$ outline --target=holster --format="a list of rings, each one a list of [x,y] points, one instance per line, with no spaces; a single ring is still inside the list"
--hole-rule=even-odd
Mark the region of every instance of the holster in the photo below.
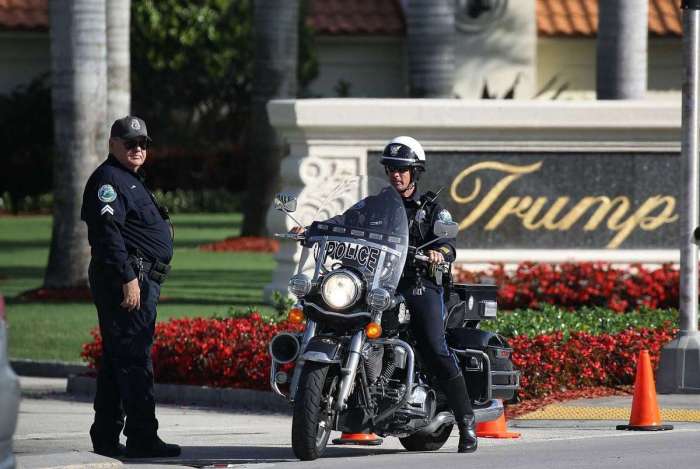
[[[142,278],[144,274],[154,281],[160,284],[164,283],[171,269],[170,265],[156,260],[152,261],[145,260],[143,257],[133,255],[128,258],[135,270],[137,270],[137,274],[139,278]]]
[[[171,269],[171,265],[158,261],[152,263],[150,271],[148,273],[148,277],[160,284],[164,283]]]

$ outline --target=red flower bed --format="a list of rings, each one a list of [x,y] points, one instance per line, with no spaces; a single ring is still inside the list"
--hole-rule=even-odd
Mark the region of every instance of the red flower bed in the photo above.
[[[521,388],[520,395],[522,399],[540,398],[554,393],[575,389],[600,386],[613,387],[632,384],[636,370],[636,361],[641,350],[649,350],[653,367],[658,363],[661,348],[672,339],[677,331],[668,324],[665,328],[653,329],[627,330],[617,334],[593,335],[581,332],[571,332],[569,339],[565,341],[561,332],[550,335],[543,335],[532,338],[518,336],[510,339],[509,343],[513,349],[513,363],[521,372]]]
[[[268,345],[274,335],[282,331],[302,331],[303,326],[286,322],[270,323],[263,320],[257,312],[247,317],[223,319],[195,318],[173,319],[165,322],[157,323],[152,355],[156,382],[269,390],[270,358],[268,352]],[[102,342],[99,332],[96,328],[92,333],[94,340],[90,343],[84,344],[81,356],[88,361],[89,366],[98,368],[102,349]]]
[[[231,251],[235,252],[240,251],[265,252],[276,253],[279,249],[279,241],[273,239],[262,237],[229,237],[224,240],[199,246],[199,250],[217,252]]]
[[[583,306],[603,306],[619,312],[636,309],[640,307],[655,308],[677,308],[679,303],[679,270],[668,264],[656,269],[646,269],[640,265],[633,265],[627,269],[614,268],[608,264],[583,262],[585,263],[546,264],[522,263],[514,272],[507,272],[502,265],[497,265],[485,272],[474,272],[457,268],[454,277],[456,282],[472,283],[481,281],[486,277],[493,279],[500,286],[498,300],[500,309],[538,308],[543,302],[573,309]]]
[[[158,382],[269,390],[270,359],[267,347],[273,336],[281,331],[301,331],[304,326],[283,322],[275,324],[263,321],[257,312],[247,317],[224,319],[194,318],[175,319],[157,324],[153,355],[155,378]],[[654,366],[658,361],[660,348],[672,338],[676,331],[669,326],[657,329],[627,330],[618,334],[591,335],[586,333],[572,332],[568,341],[559,333],[534,337],[517,336],[511,339],[514,366],[521,371],[521,386],[520,396],[523,400],[540,399],[545,396],[565,395],[572,390],[599,387],[615,388],[633,383],[637,357],[641,350],[649,350]],[[93,342],[83,345],[82,357],[86,359],[91,367],[99,367],[102,345],[99,331],[93,330]]]

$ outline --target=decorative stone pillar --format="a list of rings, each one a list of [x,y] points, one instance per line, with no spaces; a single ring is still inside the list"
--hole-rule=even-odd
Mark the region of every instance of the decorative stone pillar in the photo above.
[[[281,167],[281,178],[283,190],[297,195],[297,210],[292,214],[304,227],[315,220],[328,218],[324,215],[318,215],[328,208],[323,206],[324,199],[315,196],[324,193],[324,186],[330,190],[347,177],[366,174],[366,162],[367,148],[352,145],[344,146],[312,145],[295,139],[302,136],[292,133],[287,136],[290,146],[290,153],[283,159]],[[280,248],[275,258],[278,264],[271,283],[265,287],[264,296],[266,302],[270,300],[274,291],[286,293],[289,277],[294,273],[300,258],[301,249],[296,242],[289,240],[280,240]],[[272,233],[287,233],[295,224],[293,220],[272,206],[267,213],[267,225]],[[336,207],[336,211],[341,211],[349,207]]]

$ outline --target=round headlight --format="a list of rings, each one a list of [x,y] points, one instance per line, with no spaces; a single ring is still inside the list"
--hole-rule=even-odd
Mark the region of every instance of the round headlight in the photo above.
[[[357,275],[345,270],[339,270],[329,274],[323,282],[321,290],[323,300],[331,307],[335,309],[345,309],[353,305],[358,299],[361,293],[362,287],[362,282]]]
[[[371,309],[378,311],[382,311],[386,309],[389,305],[391,301],[391,297],[388,291],[382,288],[375,288],[368,293],[367,298],[367,302]]]
[[[311,281],[307,275],[301,274],[296,274],[290,278],[288,285],[288,289],[292,294],[298,298],[302,298],[310,291],[312,286]]]

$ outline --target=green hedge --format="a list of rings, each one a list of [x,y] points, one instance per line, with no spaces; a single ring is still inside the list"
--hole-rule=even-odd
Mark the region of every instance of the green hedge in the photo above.
[[[159,202],[167,207],[171,213],[213,213],[217,212],[228,213],[240,211],[242,194],[238,193],[232,193],[224,189],[186,190],[177,189],[173,191],[154,191]],[[49,193],[32,196],[28,195],[14,201],[8,192],[0,195],[0,210],[4,210],[9,212],[50,213],[52,208],[53,200],[53,194]]]
[[[584,332],[594,335],[607,334],[615,334],[628,329],[635,329],[646,328],[655,329],[669,323],[676,327],[678,323],[678,311],[674,309],[642,309],[622,314],[608,309],[597,307],[586,307],[573,311],[556,307],[548,304],[541,310],[515,310],[511,312],[501,312],[496,320],[481,322],[481,329],[497,332],[507,337],[522,335],[530,337],[561,332],[567,337],[571,331]]]

